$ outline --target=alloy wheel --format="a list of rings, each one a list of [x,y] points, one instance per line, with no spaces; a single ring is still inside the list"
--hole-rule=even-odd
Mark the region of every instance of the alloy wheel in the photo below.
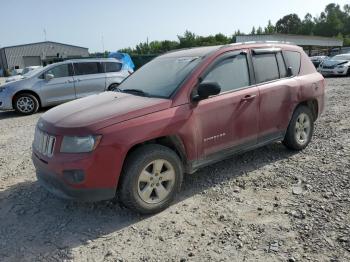
[[[23,113],[29,113],[33,111],[35,106],[35,103],[33,99],[29,97],[25,96],[23,96],[18,99],[16,103],[17,104],[17,108]]]
[[[171,193],[175,183],[175,170],[173,166],[166,160],[161,159],[157,159],[148,164],[142,171],[139,176],[137,186],[139,197],[145,202],[149,204],[157,204],[165,200],[169,195]]]
[[[307,143],[308,141],[311,129],[311,122],[310,118],[307,114],[303,113],[301,113],[298,117],[296,121],[295,129],[295,133],[296,141],[301,145],[303,145]]]

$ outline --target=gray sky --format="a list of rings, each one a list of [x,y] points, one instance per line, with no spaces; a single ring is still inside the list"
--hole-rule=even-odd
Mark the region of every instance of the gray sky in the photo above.
[[[134,46],[148,37],[149,41],[156,40],[176,40],[178,35],[188,30],[200,35],[216,34],[220,32],[230,36],[238,29],[246,33],[250,32],[253,26],[265,26],[269,19],[274,23],[283,16],[290,13],[297,13],[302,19],[308,11],[314,16],[319,15],[327,4],[333,2],[328,0],[295,0],[291,1],[271,0],[257,1],[247,0],[243,1],[227,0],[174,0],[170,1],[164,0],[101,0],[97,1],[83,0],[13,0],[9,1],[0,0],[1,19],[0,34],[0,47],[35,42],[44,40],[44,27],[47,33],[47,40],[55,41],[88,47],[90,52],[102,51],[102,35],[104,44],[106,50],[114,51],[124,47]],[[334,1],[342,6],[350,1],[338,0]]]

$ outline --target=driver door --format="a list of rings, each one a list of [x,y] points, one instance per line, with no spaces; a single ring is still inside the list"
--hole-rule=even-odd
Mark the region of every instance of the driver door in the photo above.
[[[75,86],[73,75],[73,69],[71,63],[66,63],[68,64],[63,64],[55,66],[47,70],[40,78],[42,78],[41,85],[41,91],[42,97],[46,105],[53,105],[63,103],[72,100],[76,99]],[[44,76],[48,74],[53,75],[53,78],[49,80]]]
[[[219,157],[227,151],[235,150],[241,146],[253,145],[257,143],[258,125],[259,93],[258,88],[251,85],[247,54],[239,52],[234,52],[226,54],[215,63],[209,73],[204,77],[202,82],[215,82],[219,84],[221,88],[221,92],[217,95],[208,98],[199,102],[194,110],[199,138],[201,139],[198,150],[199,154],[199,159],[207,158],[208,159]]]

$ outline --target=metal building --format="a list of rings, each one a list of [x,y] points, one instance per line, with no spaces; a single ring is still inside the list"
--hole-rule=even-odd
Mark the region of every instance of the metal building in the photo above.
[[[88,48],[48,41],[44,41],[46,42],[41,42],[28,44],[5,47],[0,49],[0,69],[6,70],[11,69],[18,69],[23,68],[28,66],[45,65],[54,61],[58,59],[77,58],[88,57],[89,55]]]
[[[312,55],[314,51],[322,50],[322,49],[329,53],[331,52],[332,48],[336,47],[340,49],[343,45],[343,41],[336,38],[314,36],[296,35],[284,34],[263,34],[259,35],[244,35],[236,36],[236,42],[264,41],[276,41],[289,42],[301,46],[308,51],[309,55]]]

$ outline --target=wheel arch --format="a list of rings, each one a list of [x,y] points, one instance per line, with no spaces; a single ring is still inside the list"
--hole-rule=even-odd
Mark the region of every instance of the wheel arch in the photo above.
[[[176,135],[171,135],[173,136],[164,136],[156,138],[151,139],[134,145],[129,149],[126,155],[125,159],[133,152],[138,148],[144,145],[149,144],[157,144],[165,146],[174,151],[179,157],[182,162],[185,163],[187,158],[186,157],[186,153],[184,145],[180,137]]]
[[[39,108],[43,107],[42,106],[41,100],[39,95],[34,91],[30,90],[21,90],[17,92],[13,95],[12,100],[12,105],[14,109],[15,107],[15,101],[16,97],[22,94],[30,94],[36,97],[39,103]]]
[[[316,121],[318,117],[319,113],[319,108],[317,99],[312,99],[304,101],[303,101],[296,105],[293,112],[294,113],[297,108],[302,105],[308,107],[311,111],[313,115],[313,120]]]

